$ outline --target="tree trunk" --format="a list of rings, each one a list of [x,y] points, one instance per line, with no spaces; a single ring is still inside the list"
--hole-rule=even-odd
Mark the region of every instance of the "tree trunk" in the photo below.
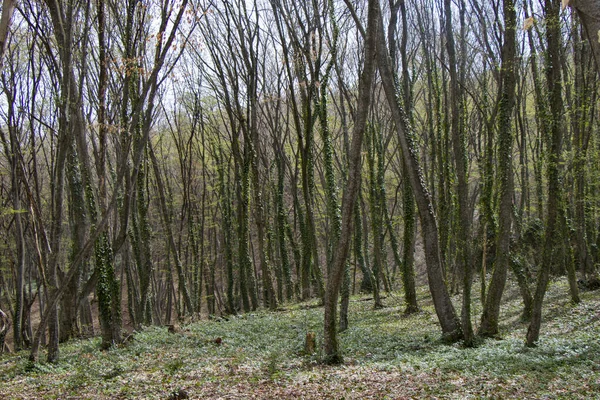
[[[10,194],[12,205],[14,212],[14,225],[15,257],[14,261],[15,277],[13,323],[13,338],[15,351],[21,350],[22,346],[22,330],[24,323],[23,319],[24,309],[24,292],[25,288],[24,283],[25,259],[25,240],[23,228],[21,194],[22,168],[21,164],[22,160],[22,155],[20,145],[20,141],[17,135],[16,128],[11,122],[8,127],[10,144],[10,148],[5,145],[5,157],[9,161],[11,185]],[[8,100],[8,121],[12,122],[16,119],[14,103],[15,105],[14,93],[5,90]],[[3,132],[2,139],[6,140]]]
[[[77,321],[78,308],[79,302],[79,288],[83,270],[83,266],[77,266],[72,263],[73,257],[78,253],[85,242],[85,237],[88,226],[86,219],[86,210],[83,186],[76,152],[74,146],[71,146],[67,163],[67,171],[68,185],[70,193],[69,212],[69,217],[72,243],[70,253],[71,268],[77,268],[77,272],[73,280],[69,283],[64,296],[61,302],[60,325],[60,343],[64,342],[74,337],[78,336],[79,332]]]
[[[408,172],[405,164],[403,162],[404,179],[402,186],[403,203],[404,213],[404,235],[403,252],[402,275],[406,307],[404,313],[406,315],[418,312],[419,310],[416,293],[415,275],[414,266],[414,256],[416,237],[416,229],[415,206],[412,188],[408,180]]]
[[[231,201],[231,192],[225,178],[228,174],[229,164],[222,153],[222,148],[220,147],[216,150],[217,154],[217,167],[219,194],[221,207],[220,206],[222,225],[223,242],[226,273],[226,312],[229,314],[235,314],[236,310],[234,298],[234,267],[233,256],[234,252],[233,247],[233,232],[231,218],[232,218]]]
[[[471,255],[471,222],[469,206],[469,191],[467,177],[468,162],[466,151],[466,141],[464,129],[464,101],[462,91],[462,72],[458,70],[458,65],[453,30],[451,0],[444,0],[446,44],[450,76],[451,127],[455,167],[458,183],[457,188],[458,210],[458,231],[456,240],[458,253],[457,261],[462,268],[463,276],[463,286],[462,329],[466,346],[473,346],[473,330],[471,320],[471,294],[473,263]],[[461,32],[464,32],[464,20],[465,6],[461,3],[460,9],[461,23]]]
[[[460,340],[462,336],[462,331],[444,279],[444,270],[437,228],[437,222],[431,199],[420,168],[412,130],[404,111],[400,106],[397,96],[397,85],[394,81],[394,76],[389,63],[382,26],[378,26],[379,33],[378,37],[377,60],[382,81],[386,96],[398,134],[403,156],[407,165],[410,181],[418,208],[422,229],[424,244],[428,278],[435,309],[442,329],[444,339],[450,341]]]
[[[17,4],[17,0],[3,0],[2,7],[2,13],[0,19],[0,72],[2,71],[3,67],[4,54],[6,49],[6,45],[8,41],[8,35],[12,17]]]
[[[513,130],[512,115],[515,102],[516,72],[516,14],[513,0],[504,0],[503,6],[506,30],[502,47],[501,88],[498,118],[498,138],[499,142],[498,157],[498,178],[500,182],[500,199],[499,228],[497,236],[495,265],[484,306],[479,334],[485,336],[492,336],[498,334],[498,323],[501,300],[506,280],[510,259],[510,239],[512,220],[513,194],[514,190],[512,157],[513,143]]]
[[[373,286],[374,308],[376,309],[384,307],[381,301],[380,289],[384,260],[383,237],[383,218],[381,193],[379,167],[380,153],[379,148],[382,134],[372,127],[367,127],[366,137],[366,141],[369,177],[369,207],[371,219],[371,226],[373,237]]]
[[[277,173],[277,185],[275,198],[276,204],[276,211],[277,215],[276,220],[277,238],[277,242],[279,246],[279,257],[280,255],[282,282],[283,286],[282,290],[285,294],[285,300],[290,301],[293,297],[293,289],[291,275],[290,261],[285,239],[286,223],[284,203],[284,178],[285,162],[280,145],[278,145],[275,157],[276,157]]]
[[[371,293],[373,290],[373,277],[372,272],[365,259],[365,254],[363,250],[363,246],[366,247],[366,240],[363,240],[363,216],[364,211],[362,205],[361,194],[359,193],[356,203],[354,230],[354,249],[355,257],[362,274],[362,277],[360,287],[360,292],[365,293]]]
[[[600,70],[600,2],[597,0],[570,0],[569,5],[576,10],[585,28],[596,63],[597,70]]]
[[[572,142],[575,154],[573,162],[574,188],[574,204],[576,245],[575,245],[577,265],[582,275],[588,280],[597,279],[597,274],[590,248],[590,239],[587,234],[586,223],[589,217],[586,208],[586,182],[588,175],[585,167],[588,154],[588,146],[592,131],[593,111],[591,105],[596,104],[596,92],[598,87],[596,79],[597,69],[588,69],[589,51],[589,44],[583,41],[579,24],[575,24],[573,29],[574,45],[573,53],[575,74],[574,83],[575,106],[573,108],[572,128],[573,134]],[[598,7],[600,12],[600,3]]]
[[[341,234],[334,251],[334,256],[331,268],[331,272],[328,276],[324,305],[324,362],[329,363],[341,363],[343,359],[339,349],[336,325],[337,300],[339,295],[339,291],[347,261],[352,233],[352,221],[361,178],[361,154],[363,138],[371,99],[371,91],[375,67],[375,56],[378,32],[377,25],[380,21],[378,0],[369,0],[367,34],[365,40],[365,62],[359,83],[359,91],[357,109],[350,153],[348,159],[348,177],[347,184],[343,192],[342,205]]]
[[[562,246],[561,240],[557,237],[559,233],[558,221],[562,199],[561,177],[559,165],[560,161],[563,136],[563,111],[562,88],[560,68],[561,41],[560,36],[561,29],[560,24],[560,2],[556,0],[545,0],[546,30],[548,44],[547,55],[546,76],[549,95],[550,117],[550,130],[551,138],[546,175],[548,180],[548,200],[542,261],[538,273],[537,282],[532,309],[532,316],[526,338],[526,345],[530,347],[535,346],[538,340],[541,326],[543,301],[549,280],[550,272],[557,246]]]

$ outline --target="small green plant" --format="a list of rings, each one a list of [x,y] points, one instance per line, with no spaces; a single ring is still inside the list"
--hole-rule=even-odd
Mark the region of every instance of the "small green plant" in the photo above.
[[[168,374],[173,375],[177,373],[178,371],[182,369],[185,363],[182,359],[177,358],[168,362],[165,366],[165,370]]]
[[[266,357],[264,369],[267,376],[272,380],[276,380],[280,373],[281,372],[280,367],[280,361],[281,355],[276,352],[270,352]]]

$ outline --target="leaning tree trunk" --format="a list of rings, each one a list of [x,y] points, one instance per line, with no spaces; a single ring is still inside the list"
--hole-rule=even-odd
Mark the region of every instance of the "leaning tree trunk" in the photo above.
[[[337,302],[339,295],[339,291],[347,261],[352,233],[352,222],[355,204],[360,186],[361,166],[361,155],[362,145],[371,98],[371,92],[375,67],[375,53],[377,42],[377,25],[380,21],[378,0],[369,0],[367,33],[365,41],[365,62],[359,83],[358,101],[352,141],[348,162],[349,166],[347,184],[343,193],[342,204],[341,234],[334,251],[333,261],[327,279],[324,303],[324,343],[325,363],[339,363],[344,360],[339,350],[336,325]]]
[[[394,80],[394,75],[390,67],[380,15],[379,17],[377,58],[380,74],[387,99],[397,130],[403,156],[407,165],[410,181],[418,208],[422,229],[429,284],[435,308],[445,340],[452,341],[460,340],[463,336],[461,326],[452,302],[444,278],[443,263],[438,235],[437,222],[433,205],[420,168],[416,146],[413,136],[414,133],[397,97],[397,84]]]

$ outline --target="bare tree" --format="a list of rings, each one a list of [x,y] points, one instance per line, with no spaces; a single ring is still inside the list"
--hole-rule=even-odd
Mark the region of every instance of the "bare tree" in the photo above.
[[[344,272],[349,252],[352,229],[353,215],[361,178],[361,155],[362,145],[372,93],[372,86],[376,62],[375,57],[377,45],[377,37],[379,33],[378,25],[381,21],[379,6],[379,0],[369,0],[367,29],[365,39],[365,62],[359,85],[359,94],[352,140],[348,162],[348,182],[343,192],[342,205],[341,233],[335,249],[333,261],[327,280],[327,288],[325,293],[324,312],[324,342],[325,362],[334,364],[341,363],[343,359],[339,349],[336,324],[337,320],[337,302]]]
[[[512,221],[513,191],[514,190],[512,157],[513,139],[513,128],[512,117],[515,100],[516,74],[517,61],[516,52],[516,13],[513,0],[505,0],[503,4],[505,32],[502,48],[502,65],[500,73],[501,79],[500,108],[498,116],[499,138],[500,145],[499,152],[499,174],[501,198],[500,202],[499,228],[496,246],[496,256],[494,270],[485,301],[481,324],[479,330],[479,335],[494,335],[498,333],[498,324],[501,299],[510,260],[510,240]]]

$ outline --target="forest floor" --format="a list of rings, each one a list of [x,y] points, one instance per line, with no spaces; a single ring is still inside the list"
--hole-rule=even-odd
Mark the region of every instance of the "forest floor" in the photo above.
[[[546,297],[541,339],[537,348],[529,349],[523,345],[527,324],[520,322],[521,301],[516,286],[509,284],[503,302],[500,338],[481,340],[476,348],[462,348],[460,343],[452,345],[442,343],[436,317],[425,287],[418,292],[422,312],[406,317],[402,316],[403,302],[400,293],[389,293],[385,299],[386,308],[374,310],[372,302],[358,296],[352,298],[350,309],[350,328],[339,336],[346,363],[339,366],[325,366],[320,363],[321,354],[303,355],[306,332],[313,331],[317,336],[317,351],[322,333],[322,309],[313,302],[285,306],[278,312],[261,311],[233,317],[185,324],[170,334],[166,327],[149,327],[135,334],[128,344],[106,351],[99,350],[100,339],[75,340],[61,346],[60,362],[28,364],[26,352],[1,356],[0,361],[0,399],[82,398],[155,399],[205,398],[210,399],[287,398],[310,399],[503,398],[600,398],[600,291],[582,293],[582,303],[574,305],[570,302],[566,280],[551,281]],[[473,315],[480,316],[481,306],[476,301]],[[473,319],[477,328],[478,317]]]

